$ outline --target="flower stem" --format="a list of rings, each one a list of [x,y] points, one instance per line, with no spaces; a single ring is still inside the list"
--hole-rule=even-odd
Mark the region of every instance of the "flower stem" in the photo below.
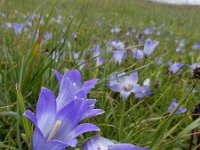
[[[119,130],[119,141],[121,142],[124,138],[124,130],[123,132],[124,124],[124,115],[126,104],[126,100],[124,100],[123,103],[121,113],[120,123],[119,128],[120,132]]]

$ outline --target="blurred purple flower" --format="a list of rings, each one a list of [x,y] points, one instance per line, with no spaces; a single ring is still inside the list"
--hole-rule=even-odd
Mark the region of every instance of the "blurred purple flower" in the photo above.
[[[143,58],[144,56],[144,52],[142,50],[135,48],[133,49],[132,50],[133,57],[137,60],[139,60]]]
[[[169,113],[172,113],[174,109],[178,106],[178,102],[177,104],[175,97],[172,101],[172,102],[169,107],[168,110]],[[186,108],[182,107],[180,107],[176,112],[176,114],[180,114],[185,112],[188,110]]]
[[[111,29],[110,32],[113,33],[118,33],[116,34],[120,33],[121,29],[119,27],[115,27]]]
[[[88,123],[79,124],[80,121],[86,118],[89,118],[88,114],[91,110],[90,106],[94,106],[95,100],[76,99],[77,100],[72,101],[66,105],[59,111],[57,109],[57,103],[56,98],[53,92],[46,88],[42,88],[37,104],[36,109],[36,116],[32,111],[28,110],[25,112],[25,116],[31,120],[35,126],[35,128],[32,139],[33,144],[33,149],[36,150],[46,149],[53,150],[61,150],[67,147],[74,147],[77,143],[77,138],[80,134],[91,131],[99,131],[100,129],[96,126],[92,124]]]
[[[22,33],[24,26],[24,24],[22,23],[13,23],[13,28],[16,34],[18,35]]]
[[[62,16],[60,15],[58,15],[56,21],[57,24],[60,24],[62,21]]]
[[[173,64],[172,63],[171,61],[168,61],[169,70],[168,71],[173,74],[175,74],[184,64],[185,63],[177,62]]]
[[[43,36],[44,39],[47,40],[48,40],[52,39],[52,35],[53,37],[52,32],[46,32]]]
[[[8,28],[12,28],[12,23],[8,22],[4,25]]]
[[[147,39],[144,46],[144,50],[142,51],[144,51],[144,55],[147,57],[148,56],[152,53],[159,43],[159,41],[152,41],[151,39]]]
[[[120,64],[122,61],[124,57],[125,51],[121,50],[116,50],[114,51],[113,52],[114,60],[115,62]]]
[[[194,69],[198,66],[198,63],[195,63],[191,65],[188,65],[190,69],[191,74],[193,74]]]
[[[129,36],[133,35],[136,31],[137,30],[133,27],[134,28],[129,28],[127,33],[125,34],[128,36]]]
[[[72,52],[72,55],[75,60],[79,58],[80,56],[80,52]]]
[[[143,51],[139,49],[136,48],[132,49],[132,51],[133,57],[137,59],[138,60],[142,59],[144,57],[148,57],[154,50],[159,43],[159,41],[152,41],[151,39],[147,39],[144,45],[144,49]]]
[[[115,144],[110,140],[103,137],[97,136],[91,138],[83,144],[82,149],[83,150],[148,150],[148,147],[140,147],[130,144],[123,143],[121,144]]]
[[[194,43],[193,48],[195,50],[199,50],[200,48],[200,43],[196,43],[198,42]]]
[[[134,72],[128,76],[125,76],[125,73],[117,74],[115,74],[115,75],[108,78],[108,82],[107,83],[111,90],[115,92],[120,92],[121,95],[123,100],[125,100],[132,92],[133,94],[133,90],[135,86],[139,86],[137,85],[138,79],[138,73],[136,72]]]
[[[103,58],[97,57],[96,62],[96,67],[98,67],[102,65],[103,63],[104,65],[105,59]]]
[[[183,39],[179,42],[177,49],[176,47],[176,52],[178,52],[182,51],[182,50],[186,43],[186,39],[185,38]]]
[[[122,50],[126,47],[125,46],[124,42],[115,40],[113,40],[112,42],[111,40],[111,45],[113,48]]]
[[[135,94],[135,98],[136,98],[140,99],[150,95],[154,93],[152,91],[151,93],[150,86],[150,79],[148,78],[144,81],[143,86],[138,85],[138,84],[134,86],[133,93]]]
[[[96,66],[98,67],[102,65],[105,61],[105,59],[100,57],[100,55],[104,52],[100,49],[100,45],[98,44],[97,43],[96,47],[93,48],[93,53],[94,51],[93,57],[96,57]]]
[[[153,33],[155,29],[154,27],[150,27],[150,28],[143,29],[145,30],[143,31],[145,35],[149,35],[153,34]]]

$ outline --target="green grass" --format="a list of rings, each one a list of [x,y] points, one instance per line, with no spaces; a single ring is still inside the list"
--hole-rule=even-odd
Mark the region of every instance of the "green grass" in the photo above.
[[[200,9],[196,6],[175,6],[159,4],[141,0],[91,0],[87,1],[77,0],[61,0],[56,3],[52,0],[41,1],[37,0],[32,1],[20,0],[0,1],[0,13],[5,13],[7,17],[0,17],[0,128],[0,149],[27,149],[27,137],[30,137],[32,127],[28,121],[23,117],[24,107],[23,101],[27,103],[34,111],[41,87],[47,87],[58,93],[58,84],[52,71],[53,67],[63,73],[66,68],[71,69],[78,69],[78,65],[72,57],[72,52],[82,52],[86,49],[92,54],[92,49],[96,43],[101,43],[101,49],[106,52],[101,56],[105,59],[105,64],[97,68],[95,65],[95,60],[90,56],[84,58],[87,62],[85,68],[81,70],[84,81],[94,78],[100,79],[95,88],[90,92],[89,97],[97,99],[96,108],[100,108],[105,110],[105,114],[86,121],[97,124],[101,129],[100,134],[105,137],[123,143],[123,142],[135,144],[142,146],[148,146],[153,150],[171,150],[188,149],[191,131],[200,125],[200,118],[192,122],[189,117],[193,109],[199,102],[199,93],[200,87],[197,81],[196,86],[197,93],[185,92],[186,87],[191,88],[194,83],[187,65],[184,65],[181,79],[178,74],[172,75],[166,74],[168,68],[167,61],[175,62],[179,61],[189,65],[200,60],[199,52],[192,49],[193,43],[199,41],[200,34]],[[149,58],[145,60],[137,61],[132,58],[130,51],[128,58],[118,65],[111,60],[112,54],[106,51],[108,40],[117,39],[124,41],[127,47],[138,45],[133,37],[127,37],[126,33],[129,27],[135,27],[138,35],[145,28],[155,25],[159,31],[164,32],[159,36],[155,34],[144,37],[160,41],[160,44]],[[123,103],[119,93],[111,92],[106,85],[106,78],[116,71],[121,72],[125,70],[129,73],[137,70],[139,73],[139,82],[141,85],[145,78],[151,78],[151,88],[154,94],[139,101],[132,95],[127,99],[123,115],[121,112]],[[17,37],[12,29],[5,29],[2,25],[6,22],[24,22],[24,15],[29,16],[36,13],[46,18],[45,25],[38,25],[39,17],[33,21],[33,26]],[[179,102],[188,109],[187,113],[179,115],[166,113],[173,97]],[[53,39],[49,41],[42,40],[34,38],[34,34],[29,34],[39,29],[41,36],[47,31],[53,33]],[[176,45],[174,42],[175,35],[181,39],[187,37],[187,42],[182,52],[178,53],[175,52]],[[67,53],[65,58],[59,57],[57,62],[51,55],[56,49],[63,53]],[[119,26],[122,30],[120,34],[110,34],[110,25],[115,26]],[[63,25],[68,27],[64,34],[65,44],[58,44],[61,34]],[[56,24],[50,19],[58,15],[62,15],[62,25]],[[163,63],[157,66],[155,61],[158,56],[163,56]],[[79,139],[81,143],[90,136],[95,134],[85,134]],[[75,30],[78,35],[78,40],[73,40],[72,34]],[[165,40],[171,31],[174,33],[170,38],[169,43]],[[167,28],[165,32],[161,29],[164,22]],[[158,89],[154,89],[154,83],[159,83]],[[102,26],[98,28],[97,24],[101,20]],[[47,48],[49,50],[49,54],[44,53]],[[95,36],[95,41],[91,38]],[[73,15],[73,19],[69,18]]]

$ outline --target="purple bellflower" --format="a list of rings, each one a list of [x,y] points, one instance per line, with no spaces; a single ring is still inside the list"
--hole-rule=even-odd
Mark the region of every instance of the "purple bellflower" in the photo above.
[[[83,150],[148,150],[148,147],[140,147],[130,144],[124,144],[126,143],[118,144],[114,144],[111,140],[98,136],[96,136],[91,138],[83,144],[82,149]]]
[[[171,113],[172,113],[175,108],[177,107],[178,103],[177,103],[175,98],[174,98],[171,103],[168,109],[168,112]],[[186,108],[182,107],[181,107],[176,111],[176,114],[178,114],[184,113],[188,110]]]
[[[200,43],[197,43],[197,42],[193,44],[193,49],[195,50],[199,50],[200,48]]]
[[[171,61],[168,61],[169,70],[168,70],[171,74],[175,74],[184,64],[185,63],[177,62],[173,64],[172,63]]]
[[[113,40],[112,42],[111,40],[111,45],[113,48],[122,50],[126,47],[125,46],[124,42],[115,40]]]
[[[22,33],[24,26],[24,24],[22,23],[13,23],[13,28],[16,34],[18,35]]]
[[[121,95],[123,100],[125,100],[132,92],[133,94],[133,90],[135,86],[140,86],[137,84],[138,80],[138,73],[136,72],[134,72],[128,76],[125,76],[125,73],[117,74],[113,76],[109,77],[108,81],[108,85],[112,91],[116,92],[120,92]]]
[[[143,29],[145,30],[143,31],[145,35],[149,35],[153,34],[153,33],[155,29],[154,27],[150,27],[150,28]]]
[[[176,47],[176,52],[178,52],[182,51],[182,50],[186,43],[186,39],[185,38],[183,39],[179,42],[177,49]]]
[[[116,34],[120,33],[121,29],[118,27],[113,27],[115,28],[111,28],[110,31],[112,33],[116,33]]]
[[[72,100],[78,98],[82,98],[87,99],[87,95],[92,88],[94,88],[94,86],[98,80],[97,79],[93,79],[82,83],[82,78],[81,73],[77,70],[72,70],[65,72],[66,73],[62,76],[57,70],[53,70],[60,84],[60,88],[58,97],[57,98],[58,103],[59,107],[62,107],[71,101],[68,100]]]
[[[53,37],[52,32],[46,32],[43,36],[44,39],[47,40],[48,40],[52,39],[52,35]]]
[[[42,88],[37,104],[36,109],[36,115],[28,109],[25,114],[33,123],[35,126],[35,128],[32,139],[33,145],[33,149],[36,150],[46,149],[53,150],[64,150],[65,147],[74,147],[77,143],[77,138],[80,134],[91,131],[99,131],[100,129],[94,125],[89,123],[79,124],[80,120],[91,117],[87,115],[90,110],[90,106],[96,102],[93,100],[77,99],[71,102],[66,105],[59,111],[57,111],[57,101],[55,96],[53,92],[46,88]]]
[[[132,50],[133,57],[137,60],[139,60],[143,58],[144,56],[144,52],[142,50],[135,48],[133,49]]]
[[[142,51],[144,51],[144,55],[147,57],[148,56],[152,53],[159,43],[159,41],[152,41],[151,39],[147,39],[144,46],[144,50]]]
[[[150,87],[150,79],[148,78],[144,81],[143,86],[137,85],[139,84],[135,85],[135,86],[133,90],[134,95],[135,93],[135,98],[136,98],[140,99],[150,95],[154,93],[152,92],[151,91],[149,85]]]
[[[137,59],[138,60],[142,59],[144,57],[148,57],[154,50],[159,43],[159,41],[152,41],[151,39],[147,39],[144,45],[144,50],[143,51],[139,49],[135,48],[132,50],[133,57]]]
[[[93,48],[94,53],[93,56],[96,57],[96,66],[98,67],[102,65],[105,61],[105,59],[100,57],[100,56],[103,52],[100,48],[100,47],[98,44],[97,46]]]
[[[122,61],[124,57],[125,51],[123,50],[116,50],[112,52],[114,53],[113,54],[114,60],[115,62],[120,64]]]

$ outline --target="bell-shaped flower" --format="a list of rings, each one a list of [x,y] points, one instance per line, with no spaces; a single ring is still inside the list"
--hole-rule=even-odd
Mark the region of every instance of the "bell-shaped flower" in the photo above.
[[[143,51],[139,49],[136,48],[132,49],[132,51],[133,57],[137,59],[138,60],[142,59],[143,57],[147,57],[152,53],[159,43],[159,41],[152,41],[151,39],[147,39],[144,45],[144,47]]]
[[[174,98],[171,103],[168,109],[168,112],[171,113],[172,113],[175,108],[177,107],[178,103],[177,103],[175,98]],[[178,108],[178,110],[176,112],[176,114],[180,114],[185,112],[188,110],[186,108],[182,107]]]
[[[108,85],[112,91],[116,92],[120,92],[121,95],[123,100],[129,96],[133,91],[134,87],[137,86],[138,78],[138,73],[136,72],[134,72],[128,76],[123,75],[126,73],[124,73],[113,76],[108,79]]]
[[[193,49],[195,50],[199,50],[200,48],[200,43],[197,42],[193,44]]]
[[[105,59],[99,56],[104,52],[100,49],[100,45],[97,44],[96,47],[93,48],[93,53],[94,51],[93,57],[95,57],[96,61],[96,67],[98,67],[102,65],[105,61]]]
[[[16,34],[18,35],[22,33],[24,26],[24,24],[22,23],[13,23],[13,28]]]
[[[81,73],[77,70],[72,70],[68,71],[62,76],[58,71],[54,70],[54,72],[57,78],[60,83],[60,87],[58,96],[56,100],[57,102],[57,111],[59,111],[64,107],[70,103],[72,101],[78,98],[80,98],[87,99],[87,95],[92,88],[93,88],[97,81],[97,79],[93,79],[85,82],[82,84],[82,78]],[[89,113],[92,114],[95,112],[95,114],[100,114],[104,112],[100,109],[92,109],[93,110]],[[90,107],[92,107],[94,108],[94,106],[92,103]]]
[[[152,92],[151,91],[149,85],[150,87],[150,79],[148,78],[144,81],[143,86],[138,85],[138,84],[134,87],[133,92],[135,94],[135,98],[136,98],[140,99],[150,95],[154,93]]]
[[[120,143],[122,144],[115,144],[110,140],[103,137],[97,136],[91,138],[83,144],[82,149],[83,150],[147,150],[150,148],[146,147],[139,147],[132,144]]]
[[[144,56],[144,52],[142,50],[135,48],[133,49],[132,50],[133,57],[137,60],[139,60],[143,58]]]
[[[185,63],[177,62],[173,64],[172,63],[171,61],[168,61],[169,70],[168,70],[171,74],[175,74],[184,64]]]
[[[120,64],[122,61],[124,57],[125,51],[123,50],[116,50],[112,52],[114,53],[113,54],[114,60],[115,62]]]
[[[143,49],[144,53],[144,54],[146,57],[150,55],[154,50],[159,43],[159,41],[152,41],[151,39],[147,39],[144,46],[144,51]]]
[[[46,32],[43,36],[44,39],[47,40],[51,40],[53,36],[52,32]]]
[[[125,46],[124,42],[115,40],[112,40],[111,43],[111,45],[113,48],[122,50],[126,47]]]
[[[77,142],[77,138],[80,134],[91,131],[99,131],[100,129],[96,126],[92,124],[88,123],[79,124],[80,121],[84,119],[95,115],[96,114],[91,115],[90,113],[93,107],[95,100],[75,99],[77,100],[72,101],[65,106],[59,111],[57,111],[56,97],[52,91],[46,88],[42,88],[37,104],[36,109],[36,115],[28,109],[25,114],[33,123],[35,125],[35,129],[33,134],[32,141],[33,149],[36,150],[46,149],[51,150],[64,150],[65,147],[71,147],[75,146]]]

